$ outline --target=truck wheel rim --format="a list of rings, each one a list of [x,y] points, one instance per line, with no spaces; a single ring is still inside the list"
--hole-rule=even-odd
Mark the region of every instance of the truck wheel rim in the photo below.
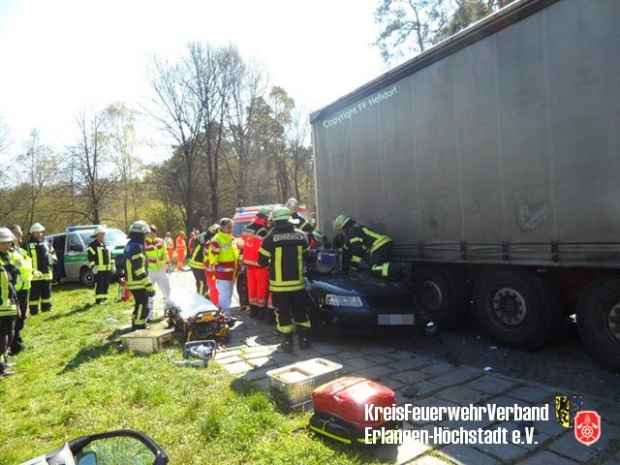
[[[517,290],[510,288],[501,288],[496,291],[491,299],[492,309],[499,321],[508,326],[517,326],[521,324],[525,321],[527,314],[527,307],[525,299]]]
[[[616,340],[620,342],[620,302],[611,308],[608,317],[608,325],[611,332],[616,339]]]
[[[421,299],[423,307],[428,309],[432,311],[436,311],[440,308],[443,301],[443,295],[440,287],[433,281],[428,280],[423,282],[423,286],[421,295]]]

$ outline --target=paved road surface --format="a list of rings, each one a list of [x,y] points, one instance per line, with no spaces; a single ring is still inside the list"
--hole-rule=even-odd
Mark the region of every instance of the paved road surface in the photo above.
[[[429,441],[409,440],[397,448],[385,446],[376,448],[376,453],[398,464],[434,465],[441,464],[488,465],[573,465],[577,464],[620,465],[620,378],[596,366],[582,351],[578,342],[574,339],[536,353],[527,353],[496,347],[473,328],[467,328],[433,337],[412,337],[401,332],[365,337],[325,338],[316,342],[311,350],[290,355],[275,352],[277,339],[271,326],[251,319],[239,312],[240,322],[234,330],[230,345],[218,353],[217,360],[232,374],[240,379],[254,382],[266,390],[269,384],[266,371],[298,360],[321,356],[342,364],[343,372],[376,379],[395,390],[398,402],[424,406],[484,405],[489,404],[531,406],[549,405],[550,419],[531,424],[515,421],[491,422],[487,419],[477,422],[452,422],[445,420],[438,425],[450,428],[523,430],[533,425],[535,429],[534,442],[530,444],[512,444],[500,446],[470,445],[453,446]],[[601,439],[590,448],[576,442],[573,429],[565,429],[555,420],[554,397],[558,393],[578,396],[584,408],[598,410],[603,419]],[[193,279],[190,273],[174,273],[172,284],[193,293]],[[412,429],[432,431],[438,424],[419,422],[405,426]]]

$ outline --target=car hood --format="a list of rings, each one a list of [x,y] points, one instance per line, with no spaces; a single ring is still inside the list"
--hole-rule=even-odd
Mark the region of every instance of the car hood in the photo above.
[[[378,297],[389,297],[410,295],[411,291],[401,283],[397,283],[378,278],[369,273],[351,273],[349,274],[327,275],[313,275],[309,276],[309,282],[312,288],[321,290],[327,293],[331,293],[341,295],[353,295],[367,297],[377,296]]]

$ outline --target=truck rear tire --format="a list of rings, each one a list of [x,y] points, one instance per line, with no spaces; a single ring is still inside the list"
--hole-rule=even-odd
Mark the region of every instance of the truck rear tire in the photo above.
[[[532,273],[521,271],[502,270],[485,272],[479,276],[475,290],[474,301],[475,313],[479,322],[489,335],[501,343],[528,350],[536,350],[543,346],[548,336],[550,328],[556,314],[556,305],[545,283],[537,276]]]
[[[425,319],[433,321],[441,328],[453,329],[462,322],[467,304],[467,286],[464,274],[454,270],[445,270],[430,266],[421,266],[415,268],[413,273],[414,291],[416,304]]]
[[[620,371],[620,278],[597,281],[583,291],[577,304],[577,323],[580,336],[587,350],[598,362],[615,371]]]

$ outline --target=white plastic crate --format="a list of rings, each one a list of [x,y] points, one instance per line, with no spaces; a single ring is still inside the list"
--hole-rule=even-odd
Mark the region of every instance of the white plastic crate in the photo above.
[[[314,358],[283,367],[267,371],[270,382],[271,390],[280,402],[286,403],[289,408],[296,408],[311,401],[311,394],[313,390],[319,386],[336,378],[342,370],[342,365],[323,358]]]

